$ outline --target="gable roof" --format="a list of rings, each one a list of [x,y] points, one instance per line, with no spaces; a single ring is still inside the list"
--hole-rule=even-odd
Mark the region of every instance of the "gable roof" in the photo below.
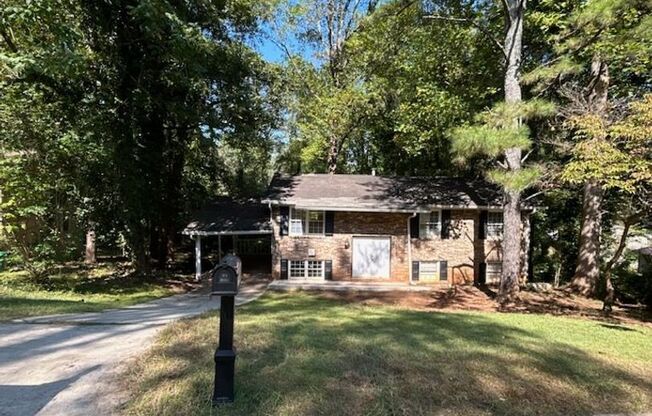
[[[497,186],[484,181],[450,177],[387,177],[371,175],[317,174],[303,174],[291,176],[278,175],[273,178],[263,203],[294,206],[298,208],[358,211],[394,211],[403,212],[426,211],[433,208],[502,208],[502,193]]]
[[[182,232],[183,234],[192,235],[216,235],[220,234],[224,235],[243,234],[264,234],[272,232],[270,217],[269,207],[255,200],[247,200],[239,201],[228,198],[221,198],[213,201],[192,215],[190,222]]]

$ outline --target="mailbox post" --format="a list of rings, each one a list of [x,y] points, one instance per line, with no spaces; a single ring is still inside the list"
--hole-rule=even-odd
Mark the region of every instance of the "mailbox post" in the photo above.
[[[214,269],[212,275],[212,295],[220,295],[219,343],[214,356],[215,364],[215,379],[214,390],[212,399],[213,405],[234,402],[234,376],[236,353],[233,343],[234,321],[234,298],[238,291],[241,266],[240,259],[232,254],[224,257],[223,262]]]

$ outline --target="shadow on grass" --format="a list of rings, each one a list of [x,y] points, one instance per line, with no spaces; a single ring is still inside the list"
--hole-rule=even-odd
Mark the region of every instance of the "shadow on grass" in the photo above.
[[[89,302],[78,300],[48,299],[5,296],[0,296],[0,321],[33,316],[66,313],[89,312],[100,310],[112,306],[109,302]]]
[[[539,335],[534,324],[518,327],[502,315],[442,314],[382,308],[362,308],[306,295],[273,294],[237,311],[236,343],[238,348],[236,388],[236,403],[220,409],[219,414],[302,414],[347,415],[368,414],[391,415],[397,414],[526,415],[617,413],[648,410],[652,404],[652,384],[649,371],[623,364],[621,359],[603,358],[572,345]],[[205,318],[179,323],[166,331],[162,342],[131,374],[131,381],[142,388],[131,403],[130,412],[141,414],[212,414],[209,402],[212,385],[212,354],[215,347],[216,318]],[[525,322],[532,317],[523,316],[512,322]],[[148,368],[149,360],[159,364]]]

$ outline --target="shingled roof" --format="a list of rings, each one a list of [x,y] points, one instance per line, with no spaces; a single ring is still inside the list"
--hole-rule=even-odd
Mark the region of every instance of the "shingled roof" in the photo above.
[[[304,174],[292,176],[277,175],[273,179],[263,203],[295,206],[299,208],[362,211],[418,211],[436,208],[502,208],[502,193],[498,187],[485,181],[448,177],[387,177],[370,175],[316,174]]]
[[[228,198],[221,198],[210,203],[192,215],[191,220],[182,233],[187,235],[248,234],[263,234],[272,232],[270,217],[269,207],[255,200],[249,200],[239,201]]]

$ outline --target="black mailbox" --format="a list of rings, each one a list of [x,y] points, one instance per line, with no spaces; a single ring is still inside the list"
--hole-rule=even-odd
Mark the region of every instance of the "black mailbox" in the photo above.
[[[234,386],[234,375],[236,354],[233,342],[235,302],[234,298],[238,291],[242,267],[241,260],[233,254],[228,254],[212,272],[212,294],[221,296],[220,301],[220,318],[218,347],[214,355],[215,365],[215,381],[212,401],[214,405],[233,402],[235,397]]]
[[[217,295],[236,295],[238,291],[239,281],[239,277],[237,271],[233,266],[224,263],[216,266],[212,273],[212,294]]]

